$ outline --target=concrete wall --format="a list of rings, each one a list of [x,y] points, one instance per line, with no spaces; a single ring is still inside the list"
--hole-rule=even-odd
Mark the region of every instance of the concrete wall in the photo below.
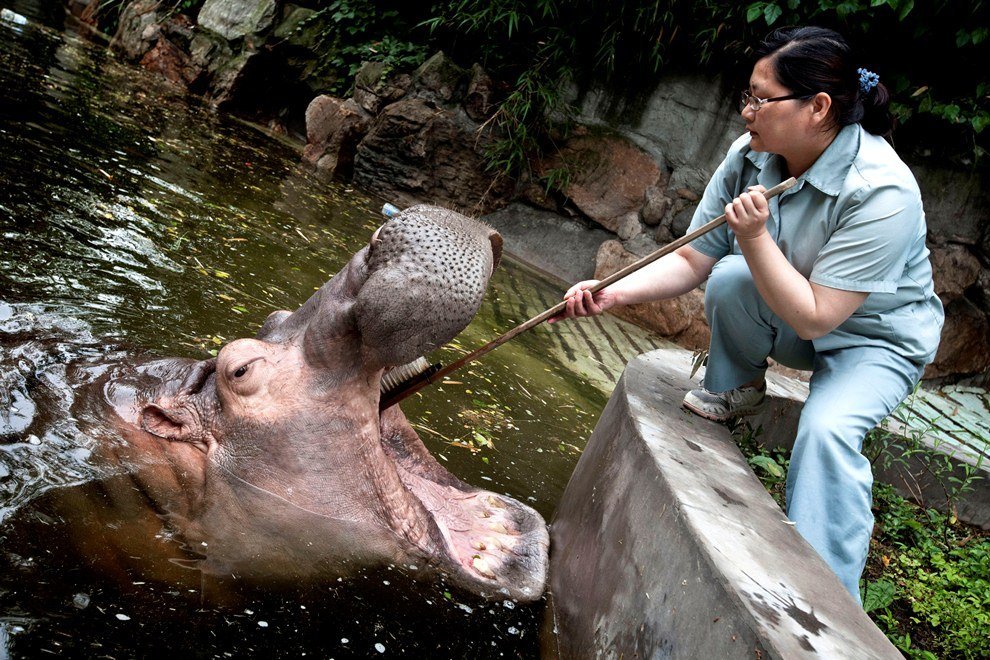
[[[552,525],[550,583],[552,606],[543,634],[545,653],[561,657],[780,658],[819,657],[900,658],[899,654],[845,590],[814,550],[799,536],[753,474],[724,427],[684,412],[679,403],[690,385],[690,354],[685,351],[662,350],[644,354],[630,362],[609,402],[568,485]]]

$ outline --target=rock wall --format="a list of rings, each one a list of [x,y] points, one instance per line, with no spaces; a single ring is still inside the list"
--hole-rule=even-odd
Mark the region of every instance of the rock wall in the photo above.
[[[600,278],[684,234],[707,182],[732,140],[745,130],[721,82],[681,75],[664,77],[652,94],[630,105],[594,89],[571,97],[578,109],[576,128],[559,141],[560,151],[535,164],[532,172],[516,182],[488,171],[484,154],[498,137],[490,120],[507,85],[493,80],[478,64],[466,70],[439,53],[414,72],[386,72],[382,64],[366,63],[354,81],[352,99],[333,98],[322,93],[336,81],[317,66],[319,18],[313,10],[271,0],[207,0],[195,21],[163,9],[157,0],[134,0],[125,7],[112,46],[122,55],[207,98],[218,107],[267,124],[272,130],[306,136],[304,159],[327,176],[354,180],[361,188],[402,205],[423,201],[444,204],[474,215],[489,213],[516,201],[559,215],[562,224],[575,219],[578,227],[599,226],[605,234],[594,263],[576,263],[577,255],[558,255],[558,277],[592,271]],[[958,171],[909,162],[921,186],[927,214],[936,288],[947,308],[946,330],[935,363],[925,372],[927,377],[974,375],[986,383],[990,375],[990,175],[981,170]],[[631,307],[618,313],[692,347],[704,346],[707,339],[698,292],[678,302]],[[542,181],[563,165],[571,172],[562,191],[548,193]],[[511,235],[514,224],[500,217],[501,230]],[[530,251],[547,250],[546,245],[532,245]],[[530,224],[520,220],[521,236]]]

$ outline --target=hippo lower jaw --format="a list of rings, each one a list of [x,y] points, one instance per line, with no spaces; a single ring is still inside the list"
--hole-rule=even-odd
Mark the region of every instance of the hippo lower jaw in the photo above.
[[[404,536],[428,556],[440,557],[440,568],[449,574],[452,581],[488,597],[503,597],[529,602],[539,599],[544,591],[548,560],[549,535],[545,522],[535,510],[509,497],[472,487],[458,480],[434,460],[401,414],[385,412],[382,422],[382,440],[386,453],[392,458],[402,484],[427,512],[434,526],[428,531],[417,525],[406,526],[400,521]]]

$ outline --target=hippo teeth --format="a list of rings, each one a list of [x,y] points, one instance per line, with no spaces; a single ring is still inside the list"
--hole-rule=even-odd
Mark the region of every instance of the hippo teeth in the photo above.
[[[472,561],[472,567],[481,575],[489,579],[495,579],[496,576],[489,566],[487,560],[479,556],[475,556]]]

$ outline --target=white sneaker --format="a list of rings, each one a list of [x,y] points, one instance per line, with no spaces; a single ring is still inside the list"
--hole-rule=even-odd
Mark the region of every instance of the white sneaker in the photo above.
[[[721,393],[714,393],[704,389],[695,389],[687,393],[683,401],[683,407],[705,418],[715,421],[724,422],[737,417],[752,415],[759,413],[763,408],[766,402],[766,385],[764,382],[761,387],[742,387]]]

